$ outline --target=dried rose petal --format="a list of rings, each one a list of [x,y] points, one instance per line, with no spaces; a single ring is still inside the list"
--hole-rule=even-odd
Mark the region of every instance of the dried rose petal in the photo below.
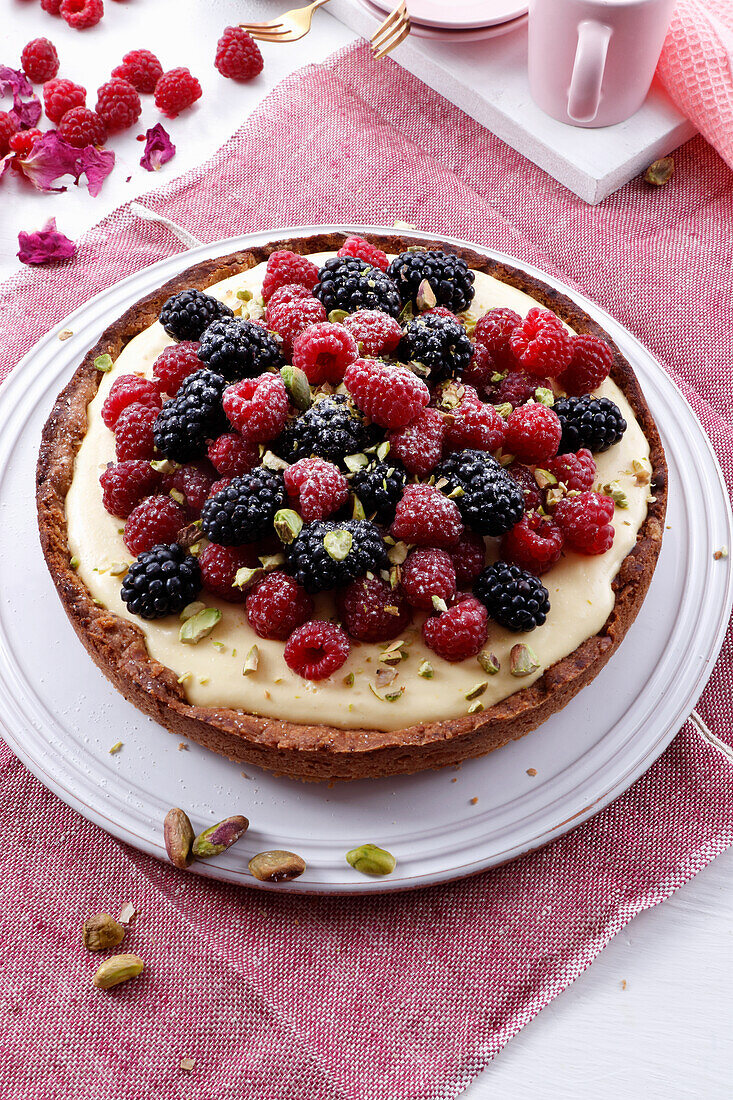
[[[32,233],[20,232],[18,236],[20,248],[18,254],[20,261],[26,264],[41,264],[54,260],[63,260],[71,258],[76,252],[76,244],[56,229],[56,220],[52,217],[42,229]]]
[[[10,93],[13,97],[13,106],[11,113],[17,118],[20,129],[35,127],[41,115],[41,103],[34,91],[33,87],[22,71],[13,69],[8,66],[0,65],[0,97]]]
[[[140,162],[141,166],[150,171],[158,170],[161,166],[169,161],[175,155],[176,149],[163,125],[159,123],[147,130],[145,137],[146,142],[144,152]]]
[[[60,137],[56,131],[49,131],[35,142],[29,154],[17,160],[19,169],[39,191],[66,191],[66,186],[52,187],[53,182],[66,175],[71,175],[77,185],[82,175],[86,175],[90,195],[94,197],[99,194],[102,184],[113,168],[115,161],[114,153],[88,146],[81,150],[74,147]]]
[[[14,159],[15,154],[12,151],[0,159],[0,179],[1,181],[6,171],[10,166],[11,161]]]
[[[99,193],[105,180],[112,170],[115,163],[115,154],[109,150],[98,149],[93,146],[88,146],[79,151],[79,176],[85,174],[87,178],[87,184],[90,196],[96,197]]]
[[[28,98],[34,94],[32,85],[21,70],[15,70],[5,65],[0,65],[0,97],[10,92],[14,96],[22,96]]]

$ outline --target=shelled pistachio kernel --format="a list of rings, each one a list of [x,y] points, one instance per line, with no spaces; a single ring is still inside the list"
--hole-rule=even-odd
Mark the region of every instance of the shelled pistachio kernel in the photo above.
[[[226,850],[244,835],[249,826],[249,822],[247,818],[241,815],[232,815],[205,830],[194,839],[192,846],[192,853],[195,858],[202,859],[211,858],[220,854]]]
[[[186,869],[191,862],[192,854],[192,846],[195,838],[195,834],[189,817],[182,809],[175,807],[169,810],[164,820],[164,838],[167,854],[173,865],[182,870]]]
[[[141,974],[144,968],[144,963],[136,954],[119,954],[104,961],[97,970],[93,978],[94,987],[105,989],[110,988]]]
[[[96,952],[120,945],[125,935],[125,928],[108,913],[99,913],[84,921],[82,932],[82,940],[85,947],[90,951]]]
[[[500,663],[495,654],[483,649],[477,656],[477,660],[484,671],[491,675],[497,674],[500,670]]]
[[[258,880],[273,882],[290,881],[302,875],[306,868],[306,863],[301,857],[294,853],[284,850],[272,850],[256,854],[248,863],[249,870]]]
[[[194,645],[210,634],[222,618],[222,612],[217,608],[208,608],[197,612],[183,622],[179,632],[179,641],[185,644]]]
[[[540,667],[538,659],[531,647],[523,643],[518,643],[513,646],[510,652],[510,671],[512,676],[517,677],[521,677],[532,674]]]
[[[375,845],[367,843],[353,849],[346,853],[346,860],[354,869],[364,874],[373,875],[387,875],[392,873],[396,866],[396,858],[389,852]]]

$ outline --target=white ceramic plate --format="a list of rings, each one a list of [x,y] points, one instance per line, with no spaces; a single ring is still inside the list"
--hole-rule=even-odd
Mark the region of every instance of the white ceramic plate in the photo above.
[[[447,24],[442,28],[421,23],[412,19],[410,36],[444,42],[469,43],[491,39],[505,35],[527,24],[529,17],[525,14],[514,18],[471,29],[457,26],[453,24]],[[362,7],[380,24],[383,20],[385,9],[382,0],[378,3],[374,0],[358,0]],[[526,12],[526,4],[521,9]],[[386,6],[391,11],[391,5]]]
[[[582,822],[624,791],[661,753],[694,706],[712,670],[729,619],[732,593],[730,560],[713,562],[715,548],[733,543],[728,503],[717,461],[696,417],[663,370],[630,333],[587,300],[533,267],[488,251],[563,290],[607,328],[634,366],[663,437],[670,471],[668,530],[648,598],[618,652],[592,684],[534,734],[460,768],[353,784],[304,784],[238,766],[193,744],[179,752],[178,739],[130,706],[101,675],[76,638],[55,593],[38,545],[34,501],[34,468],[41,429],[54,400],[91,344],[129,305],[193,263],[281,236],[308,235],[322,226],[235,238],[180,254],[145,269],[98,295],[51,331],[24,359],[0,391],[0,688],[4,734],[12,748],[48,788],[116,837],[163,859],[161,822],[170,805],[184,806],[199,829],[233,812],[245,812],[253,824],[245,837],[219,860],[193,866],[194,872],[246,885],[259,885],[247,872],[248,858],[262,849],[283,848],[300,852],[309,864],[305,875],[291,884],[263,888],[309,893],[362,893],[406,889],[467,876],[541,846]],[[346,865],[344,852],[369,840],[395,853],[399,866],[389,879],[366,879]],[[345,233],[369,231],[369,227],[334,226]],[[72,329],[74,337],[59,343],[61,329]],[[108,751],[119,739],[125,746],[114,757]]]
[[[525,14],[528,8],[527,0],[464,0],[453,0],[449,3],[444,0],[408,0],[407,6],[411,22],[440,29],[457,30],[478,29],[507,22]],[[373,0],[374,5],[383,12],[391,12],[395,6],[395,0]]]

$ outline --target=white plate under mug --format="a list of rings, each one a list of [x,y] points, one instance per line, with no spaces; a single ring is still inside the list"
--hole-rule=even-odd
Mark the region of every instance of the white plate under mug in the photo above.
[[[528,9],[527,0],[451,0],[450,5],[444,0],[408,0],[407,6],[411,21],[415,24],[432,27],[443,30],[460,30],[479,29],[508,22],[526,14]],[[385,13],[393,12],[396,0],[373,0],[373,5]]]
[[[437,772],[337,785],[299,783],[231,762],[193,744],[179,752],[179,739],[133,708],[98,671],[75,636],[52,586],[38,543],[34,502],[34,471],[41,428],[56,397],[91,344],[130,305],[193,263],[278,239],[323,231],[366,232],[379,227],[315,226],[238,237],[167,258],[105,290],[60,323],[29,352],[0,390],[0,690],[3,736],[34,774],[63,800],[116,837],[156,857],[165,858],[161,825],[169,806],[184,806],[198,830],[229,814],[243,811],[251,820],[250,832],[220,859],[191,867],[193,872],[239,884],[302,893],[353,894],[407,889],[459,878],[518,857],[569,831],[621,794],[659,756],[692,710],[710,675],[729,621],[732,595],[730,560],[713,561],[715,548],[733,543],[728,497],[712,447],[691,409],[659,364],[628,331],[584,297],[528,264],[489,250],[475,249],[537,276],[574,299],[607,329],[634,367],[663,438],[669,466],[668,530],[649,594],[625,640],[604,671],[568,705],[535,732],[483,758]],[[252,854],[272,847],[294,850],[307,859],[307,872],[292,884],[261,885],[246,870]],[[370,879],[355,872],[343,859],[347,849],[369,840],[395,853],[398,867],[390,878]],[[113,756],[108,751],[119,739],[124,748]],[[60,343],[63,328],[75,335]],[[442,237],[448,246],[466,243]]]
[[[443,28],[422,24],[413,20],[411,24],[410,36],[432,40],[437,42],[465,44],[497,38],[527,25],[529,17],[525,14],[508,20],[472,29],[448,25]],[[371,0],[356,0],[380,25],[383,20],[383,9]]]

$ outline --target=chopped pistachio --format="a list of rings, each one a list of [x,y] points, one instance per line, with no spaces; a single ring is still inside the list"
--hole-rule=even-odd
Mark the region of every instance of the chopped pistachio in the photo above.
[[[286,365],[279,370],[287,392],[294,405],[301,411],[307,410],[312,405],[312,395],[308,379],[304,371],[291,365]]]
[[[179,631],[179,642],[186,644],[194,645],[210,634],[222,618],[222,612],[217,608],[211,608],[207,607],[193,615],[184,622]]]
[[[387,577],[390,587],[394,590],[398,588],[401,582],[402,571],[399,565],[395,565],[388,571]]]
[[[545,469],[537,467],[534,472],[534,476],[538,486],[543,489],[558,485],[558,481],[557,477],[549,471]]]
[[[180,505],[184,505],[186,501],[184,494],[179,490],[174,488],[169,491],[169,496]]]
[[[73,330],[68,329],[64,329],[59,333],[58,337],[59,341],[65,341],[74,335]]]
[[[518,643],[513,646],[510,652],[510,671],[512,676],[517,677],[521,677],[529,675],[533,673],[540,667],[538,659],[532,649],[527,645],[523,643]]]
[[[75,571],[79,568],[80,564],[80,559],[75,555],[70,558],[69,565],[71,569]]]
[[[421,312],[434,308],[437,304],[437,298],[428,280],[424,278],[419,285],[415,300],[418,310]]]
[[[546,503],[547,507],[551,508],[557,504],[565,495],[564,491],[558,486],[549,489],[546,495]]]
[[[508,371],[500,372],[495,371],[492,375],[490,379],[491,383],[498,383],[502,381],[507,377]]]
[[[405,687],[403,685],[399,690],[393,693],[389,693],[384,696],[385,700],[389,702],[394,702],[398,700],[403,695],[405,691]]]
[[[181,684],[185,683],[186,680],[191,678],[192,674],[189,670],[177,678],[177,683]]]
[[[602,493],[611,498],[619,508],[624,509],[628,508],[628,499],[618,480],[608,483],[604,484],[601,489]]]
[[[110,755],[114,755],[120,752],[123,746],[123,741],[118,741],[110,748],[109,753]]]
[[[343,682],[346,687],[352,687],[354,683],[355,678],[353,672],[347,673],[347,675],[343,677]]]
[[[719,560],[728,559],[729,553],[727,546],[723,546],[715,551],[713,555],[714,560]]]
[[[275,514],[273,524],[276,533],[283,544],[288,545],[292,543],[297,538],[301,531],[303,526],[303,521],[299,514],[293,510],[288,508],[279,509]]]
[[[180,613],[179,616],[180,621],[184,622],[191,618],[201,611],[205,609],[206,605],[200,601],[195,601],[186,605]]]
[[[447,605],[444,599],[436,595],[432,595],[431,600],[433,607],[436,611],[441,613],[447,611],[448,609]]]
[[[399,617],[400,612],[398,607],[395,605],[384,605],[383,609],[385,613],[386,613],[394,617]]]
[[[482,681],[477,683],[465,693],[465,698],[470,701],[483,695],[488,685],[488,681]]]
[[[379,444],[376,451],[377,457],[380,461],[384,461],[389,453],[390,451],[390,442],[386,440]]]
[[[324,547],[329,556],[335,561],[344,561],[352,549],[353,539],[351,532],[343,528],[339,528],[327,533],[323,540]]]
[[[346,860],[354,869],[364,874],[375,875],[385,875],[390,874],[394,871],[397,861],[391,853],[373,844],[364,844],[346,853]]]
[[[500,663],[497,657],[492,653],[486,650],[482,650],[477,656],[477,660],[481,667],[490,675],[496,675],[500,670]]]
[[[264,569],[259,567],[241,567],[236,573],[232,586],[238,588],[244,592],[254,585],[254,583],[262,577],[264,573]]]
[[[434,678],[434,669],[428,660],[423,660],[418,668],[418,675],[423,678],[430,679]]]
[[[535,392],[534,396],[537,403],[540,403],[548,407],[553,407],[555,399],[553,391],[546,387],[539,387]]]
[[[499,459],[500,465],[503,467],[507,467],[514,461],[516,456],[506,453],[508,454],[502,454]]]
[[[472,702],[468,708],[468,714],[472,714],[480,712],[484,710],[484,706],[482,702],[478,699]]]
[[[113,562],[108,569],[111,576],[122,576],[129,570],[129,563],[125,562]]]
[[[496,410],[502,417],[506,419],[510,415],[513,410],[513,406],[507,402],[494,407],[496,408]]]
[[[387,555],[390,562],[395,565],[399,565],[405,562],[408,552],[408,545],[402,541],[398,541],[389,548]]]
[[[226,651],[226,646],[220,641],[212,639],[212,644],[219,652]]]
[[[349,471],[353,473],[365,467],[369,464],[369,459],[365,453],[356,453],[354,454],[346,455],[343,460],[344,463]]]
[[[366,516],[365,510],[359,497],[355,493],[352,498],[352,518],[355,520],[364,520]]]
[[[391,686],[399,674],[395,668],[391,668],[378,667],[375,672],[376,687],[383,688]]]
[[[448,499],[459,499],[465,495],[465,490],[460,486],[456,486],[448,495]]]
[[[266,450],[262,456],[261,463],[265,468],[275,471],[281,471],[288,468],[289,464],[269,450]]]
[[[275,571],[284,565],[286,561],[286,557],[284,553],[278,553],[276,554],[260,556],[259,559],[262,564],[263,569],[265,573]]]
[[[166,458],[167,459],[151,460],[150,465],[156,472],[164,474],[171,474],[178,468],[178,464]]]
[[[335,324],[341,324],[348,315],[348,312],[342,309],[333,309],[328,314],[328,322]]]
[[[247,676],[257,671],[259,663],[259,649],[256,644],[251,646],[246,656],[243,667],[243,675]]]
[[[649,484],[652,472],[651,465],[647,458],[635,459],[632,462],[632,467],[631,471],[638,485],[642,485]]]
[[[654,186],[659,187],[667,183],[671,178],[674,172],[675,165],[673,156],[667,156],[654,161],[645,171],[643,177],[644,181]]]
[[[390,646],[384,649],[380,654],[378,658],[380,662],[389,664],[392,663],[397,664],[408,655],[403,650],[404,644],[404,640],[399,640]]]
[[[113,364],[112,357],[108,354],[103,354],[94,358],[94,367],[101,372],[106,373],[112,370]]]
[[[248,301],[252,300],[253,296],[252,292],[247,289],[239,289],[236,293],[237,300]]]

